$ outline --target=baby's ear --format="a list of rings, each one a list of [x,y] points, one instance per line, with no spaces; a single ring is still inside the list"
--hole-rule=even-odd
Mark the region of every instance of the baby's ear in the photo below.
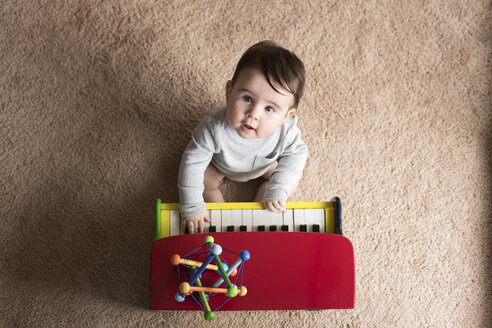
[[[284,118],[282,122],[282,124],[288,120],[296,111],[296,108],[292,108],[288,110],[285,117]]]
[[[290,108],[292,109],[288,110],[287,115],[287,117],[291,117],[294,113],[295,115],[296,109],[297,108]]]

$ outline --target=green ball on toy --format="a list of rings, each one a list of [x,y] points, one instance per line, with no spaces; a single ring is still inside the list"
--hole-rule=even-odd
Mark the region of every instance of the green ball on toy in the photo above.
[[[204,315],[205,319],[209,321],[213,320],[215,317],[215,313],[210,311],[206,311]]]
[[[228,288],[226,295],[230,297],[234,297],[237,296],[238,292],[239,292],[236,286],[230,286],[232,287]]]
[[[206,236],[204,239],[204,243],[207,244],[215,243],[214,242],[214,238],[211,236]]]

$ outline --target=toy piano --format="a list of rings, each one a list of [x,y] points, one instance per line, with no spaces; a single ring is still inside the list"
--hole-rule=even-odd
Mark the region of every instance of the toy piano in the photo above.
[[[350,309],[355,306],[355,272],[353,247],[349,239],[342,235],[341,202],[337,196],[332,202],[287,202],[286,213],[274,213],[265,210],[262,203],[206,203],[211,222],[207,223],[203,234],[186,234],[186,227],[180,221],[179,204],[157,201],[155,241],[151,253],[150,284],[150,310],[203,310],[210,321],[217,309],[234,311],[253,310],[285,310]]]

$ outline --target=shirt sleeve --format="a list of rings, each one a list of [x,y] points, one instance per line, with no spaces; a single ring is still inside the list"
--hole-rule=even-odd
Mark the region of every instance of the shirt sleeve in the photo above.
[[[178,188],[180,199],[180,211],[183,216],[190,216],[205,212],[206,208],[203,197],[204,185],[204,173],[212,158],[215,151],[214,132],[208,120],[205,118],[193,132],[192,137],[183,154],[179,170],[178,183]]]
[[[308,148],[301,138],[301,134],[299,129],[296,125],[292,126],[286,139],[287,141],[286,147],[278,159],[278,166],[271,174],[269,182],[266,187],[264,199],[276,199],[286,201],[289,194],[301,177],[308,155]]]

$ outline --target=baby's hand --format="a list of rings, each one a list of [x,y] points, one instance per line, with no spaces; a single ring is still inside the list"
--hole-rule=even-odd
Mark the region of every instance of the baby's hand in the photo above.
[[[284,201],[275,199],[266,199],[264,202],[265,208],[270,211],[275,212],[282,212],[282,213],[286,211],[285,208],[286,205]]]
[[[207,212],[206,212],[187,217],[184,217],[185,223],[188,228],[188,233],[191,234],[199,232],[199,233],[203,233],[204,229],[204,222],[209,222],[211,221],[209,217]]]

